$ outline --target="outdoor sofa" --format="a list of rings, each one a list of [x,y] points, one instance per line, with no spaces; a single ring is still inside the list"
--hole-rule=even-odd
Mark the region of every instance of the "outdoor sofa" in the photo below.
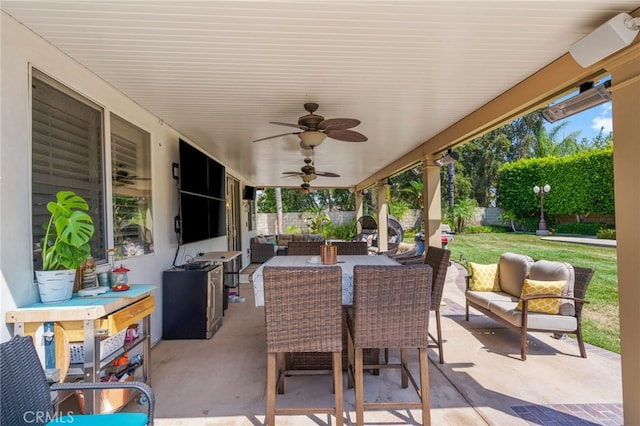
[[[504,253],[497,264],[485,265],[470,263],[471,275],[467,277],[467,287],[465,292],[466,306],[466,320],[469,321],[469,308],[472,307],[499,322],[518,331],[521,336],[521,359],[526,361],[527,331],[549,331],[557,335],[568,334],[576,334],[581,356],[586,357],[581,328],[581,316],[586,290],[593,273],[591,269],[576,267],[564,262],[541,260],[534,261],[530,256],[512,253]]]

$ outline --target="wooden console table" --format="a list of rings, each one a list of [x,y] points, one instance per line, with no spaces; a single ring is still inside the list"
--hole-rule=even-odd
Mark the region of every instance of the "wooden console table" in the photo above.
[[[14,323],[14,334],[19,335],[32,335],[37,348],[39,343],[37,339],[54,339],[57,344],[54,359],[49,356],[45,357],[45,368],[59,369],[62,381],[68,370],[70,375],[75,375],[74,365],[68,366],[69,355],[68,342],[83,342],[84,362],[76,365],[77,374],[82,374],[84,381],[95,382],[100,381],[100,371],[125,352],[142,345],[143,357],[142,372],[144,381],[150,385],[151,381],[149,366],[150,362],[151,314],[155,308],[155,301],[152,293],[157,287],[150,285],[132,285],[129,290],[122,292],[111,292],[89,297],[74,297],[67,301],[43,304],[39,302],[6,312],[6,323]],[[119,332],[140,321],[143,320],[143,330],[135,341],[127,344],[100,360],[100,345],[102,340]],[[87,391],[85,395],[85,409],[87,413],[97,413],[101,409],[97,391]],[[42,334],[43,326],[57,329],[64,335],[64,339],[60,339],[52,333],[46,335]]]

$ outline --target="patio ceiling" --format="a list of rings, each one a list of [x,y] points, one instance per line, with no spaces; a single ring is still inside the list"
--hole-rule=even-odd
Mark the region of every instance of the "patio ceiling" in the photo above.
[[[2,1],[1,8],[228,166],[232,170],[259,186],[299,186],[300,178],[283,179],[281,172],[299,170],[305,156],[294,134],[253,144],[252,140],[297,130],[268,123],[272,121],[296,123],[305,102],[318,102],[318,113],[327,118],[343,117],[356,118],[363,122],[354,129],[370,139],[362,144],[327,140],[314,151],[316,169],[341,174],[340,178],[318,178],[311,186],[355,186],[563,55],[570,45],[619,12],[630,12],[640,6],[638,0],[564,1],[232,1],[52,1]]]

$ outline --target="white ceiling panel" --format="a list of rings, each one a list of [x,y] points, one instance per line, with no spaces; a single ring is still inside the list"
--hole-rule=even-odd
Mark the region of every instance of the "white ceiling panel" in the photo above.
[[[639,7],[639,1],[161,1],[2,1],[1,8],[258,186],[299,185],[296,179],[281,179],[281,172],[296,170],[304,164],[298,138],[292,135],[255,143],[251,140],[297,130],[268,123],[272,121],[296,123],[305,102],[319,102],[318,113],[327,118],[344,117],[357,118],[363,123],[354,129],[370,138],[366,143],[349,143],[328,139],[314,151],[317,169],[341,174],[339,179],[318,178],[313,185],[352,186],[430,138],[567,52],[569,46],[618,12],[629,12]]]

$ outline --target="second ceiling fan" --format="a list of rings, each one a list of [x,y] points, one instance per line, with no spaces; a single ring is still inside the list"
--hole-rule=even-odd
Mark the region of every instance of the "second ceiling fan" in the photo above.
[[[301,140],[301,147],[304,149],[312,149],[321,144],[326,137],[341,141],[350,142],[364,142],[368,140],[366,136],[350,129],[359,125],[360,121],[356,119],[346,118],[340,118],[326,119],[322,116],[314,113],[320,106],[316,103],[305,103],[304,108],[309,113],[299,118],[297,124],[278,122],[271,122],[269,123],[297,128],[303,131],[285,133],[255,140],[252,142],[257,142],[271,139],[293,134],[298,136]]]
[[[304,183],[308,183],[315,179],[319,176],[324,177],[341,177],[338,174],[330,172],[316,171],[311,158],[307,156],[304,160],[305,164],[306,165],[302,166],[299,172],[283,172],[283,178],[295,176],[300,176]]]

